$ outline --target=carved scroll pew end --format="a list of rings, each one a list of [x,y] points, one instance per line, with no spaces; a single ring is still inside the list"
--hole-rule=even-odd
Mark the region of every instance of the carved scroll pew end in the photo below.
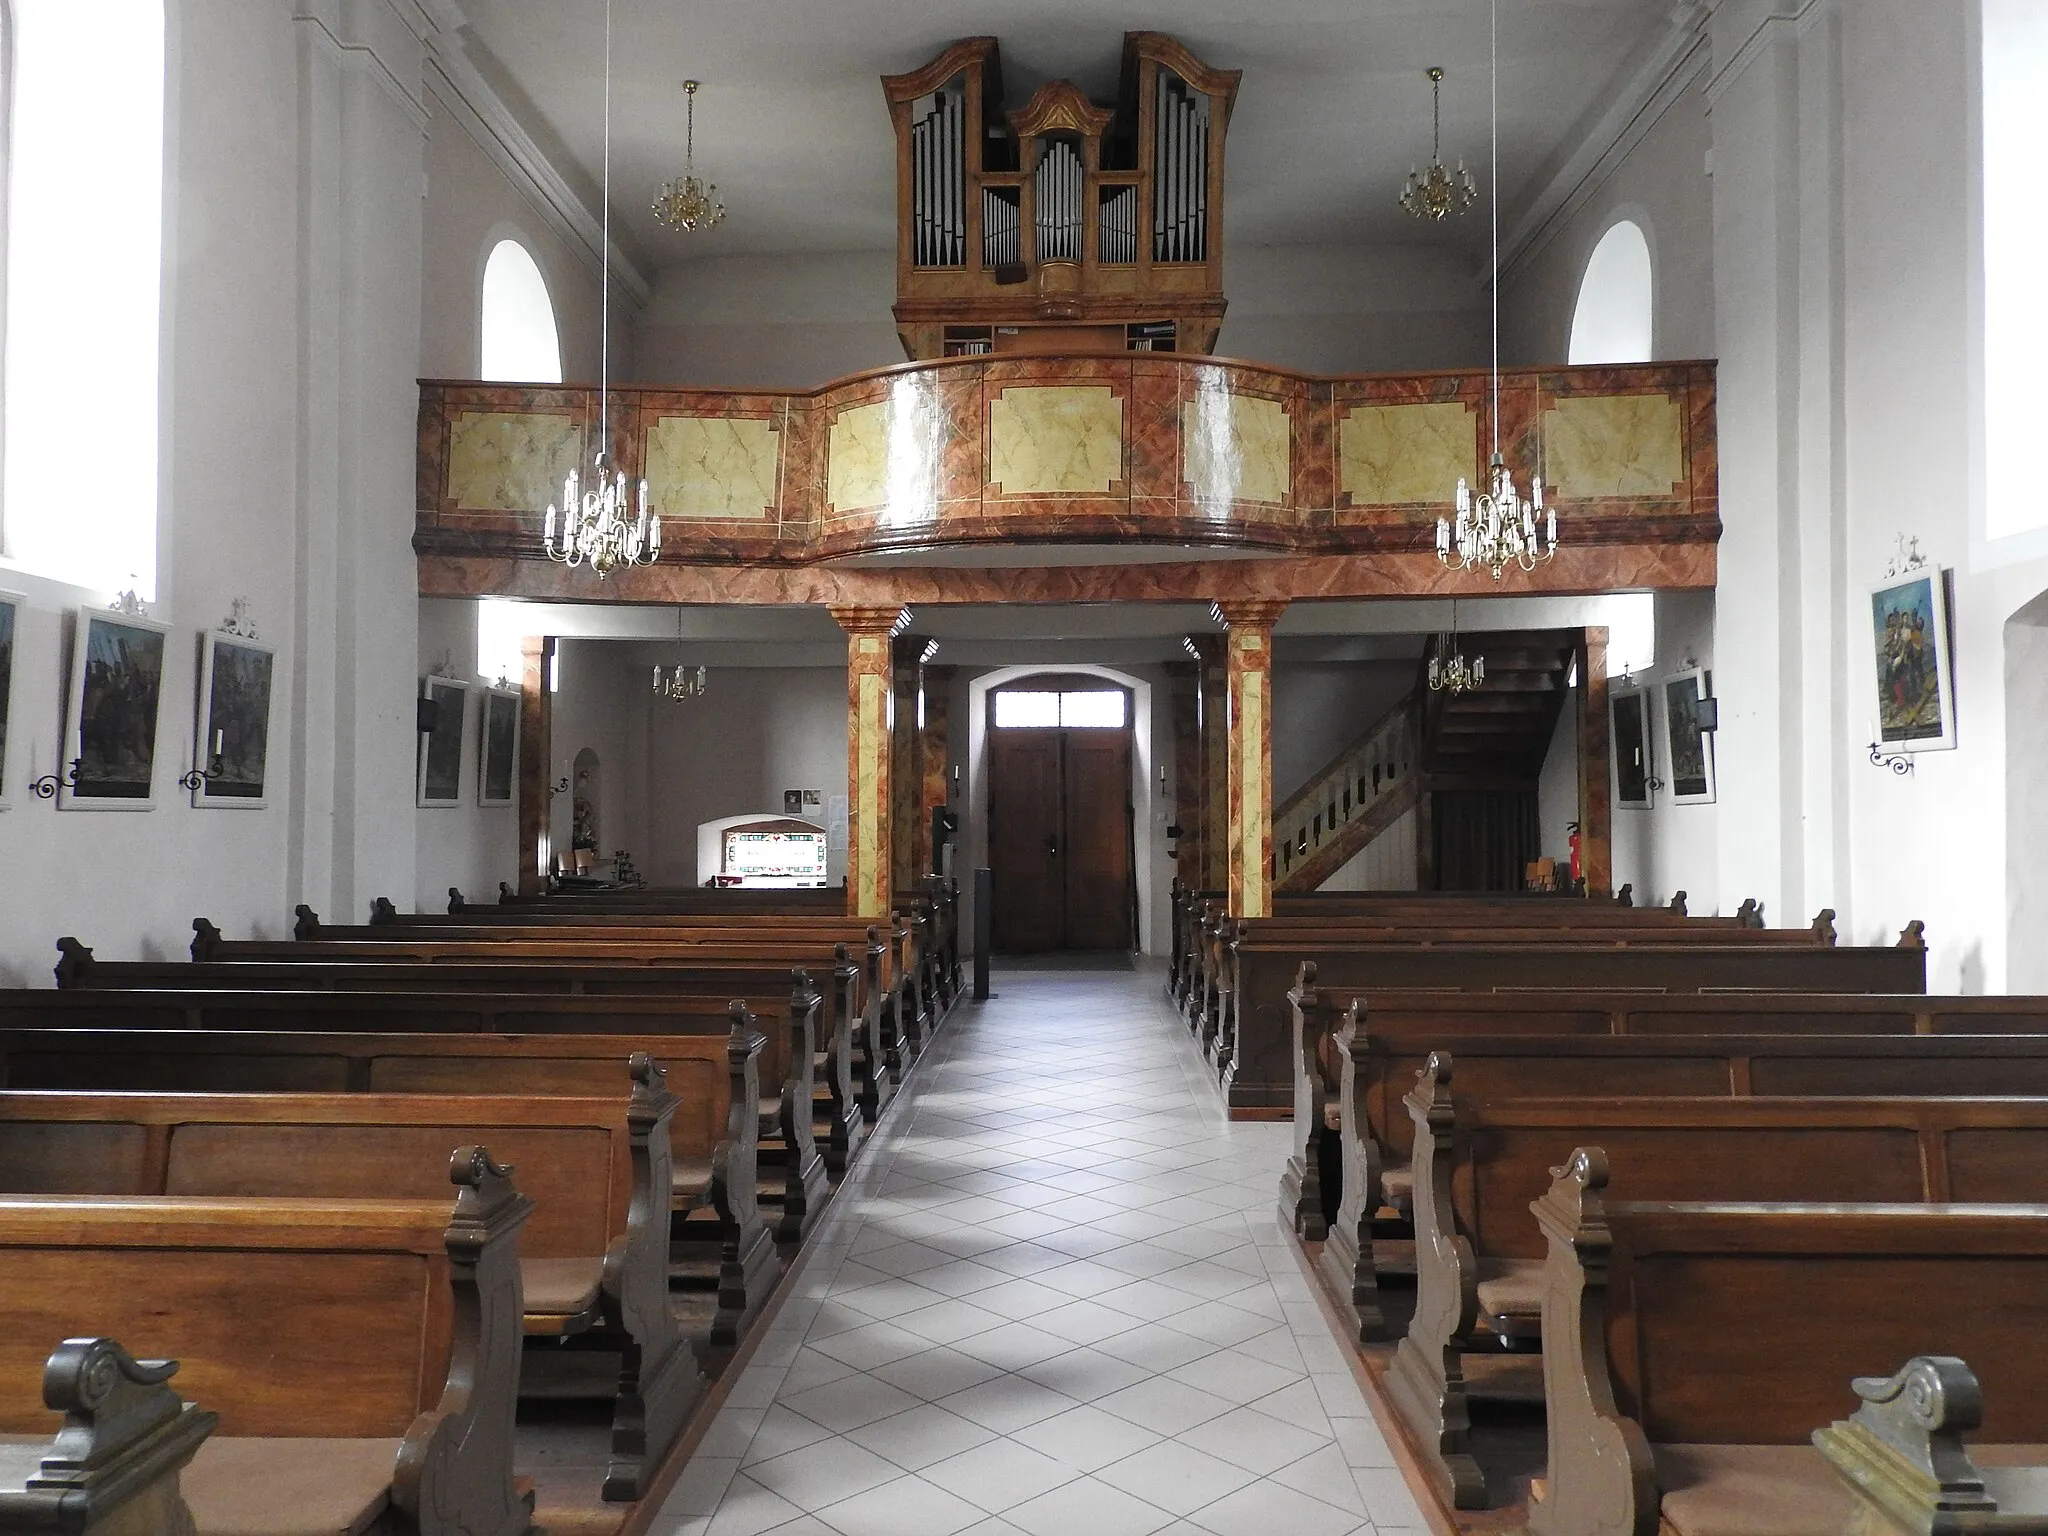
[[[111,1338],[66,1339],[48,1359],[43,1378],[43,1403],[65,1419],[50,1443],[0,1446],[0,1532],[65,1531],[84,1536],[133,1532],[190,1532],[194,1525],[180,1490],[180,1474],[218,1423],[218,1416],[184,1400],[166,1384],[179,1367],[176,1361],[136,1361]]]

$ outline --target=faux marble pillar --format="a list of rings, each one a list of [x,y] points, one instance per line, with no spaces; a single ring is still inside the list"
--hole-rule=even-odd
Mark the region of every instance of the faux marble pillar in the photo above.
[[[540,891],[552,862],[550,765],[552,761],[551,731],[552,697],[547,689],[557,641],[551,635],[522,638],[521,711],[518,818],[518,887],[523,895]],[[495,892],[478,892],[472,898],[479,901],[495,899]]]
[[[891,869],[892,891],[908,890],[929,866],[929,817],[924,810],[925,776],[924,766],[925,740],[921,703],[926,662],[937,652],[937,642],[922,635],[897,636],[891,644],[893,713],[891,798]]]
[[[1609,895],[1612,884],[1611,844],[1610,745],[1607,669],[1608,630],[1604,627],[1587,627],[1579,654],[1578,724],[1581,871],[1589,894]]]
[[[893,754],[891,637],[908,617],[901,607],[832,607],[831,614],[848,636],[848,824],[846,861],[848,913],[856,917],[881,918],[891,912],[892,866],[890,785]]]
[[[1197,658],[1200,671],[1199,695],[1201,800],[1198,810],[1201,822],[1200,863],[1194,880],[1199,889],[1221,891],[1229,887],[1228,792],[1228,688],[1222,636],[1212,634],[1190,637],[1188,645]]]
[[[934,860],[931,833],[931,809],[950,805],[950,701],[956,667],[926,664],[922,676],[922,723],[919,730],[919,754],[922,777],[922,794],[918,819],[919,832],[915,844],[918,861],[916,873],[921,876],[933,872]]]
[[[1286,606],[1285,602],[1226,600],[1215,603],[1212,614],[1225,625],[1224,654],[1227,694],[1227,821],[1229,910],[1233,917],[1265,917],[1271,913],[1271,650],[1273,626]]]
[[[1192,659],[1165,665],[1170,687],[1170,713],[1173,733],[1174,767],[1173,823],[1179,828],[1174,847],[1175,877],[1185,889],[1203,890],[1204,867],[1203,834],[1205,821],[1200,661]]]

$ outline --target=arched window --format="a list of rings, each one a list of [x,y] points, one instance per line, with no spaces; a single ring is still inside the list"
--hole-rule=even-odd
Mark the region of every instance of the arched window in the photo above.
[[[6,554],[14,565],[42,575],[108,591],[132,587],[146,599],[155,595],[158,493],[159,348],[164,162],[165,36],[162,0],[129,0],[114,22],[106,8],[65,0],[11,0],[7,192],[4,516]],[[77,492],[75,455],[52,446],[78,442],[80,401],[94,403],[90,523],[72,514]]]
[[[493,248],[485,265],[480,308],[481,324],[480,369],[482,379],[501,382],[560,383],[562,378],[561,354],[554,310],[543,276],[529,251],[517,241],[506,238]]]
[[[1570,364],[1625,364],[1651,361],[1653,353],[1653,277],[1648,243],[1640,227],[1626,218],[1614,224],[1600,240],[1586,266],[1574,312],[1567,359]]]

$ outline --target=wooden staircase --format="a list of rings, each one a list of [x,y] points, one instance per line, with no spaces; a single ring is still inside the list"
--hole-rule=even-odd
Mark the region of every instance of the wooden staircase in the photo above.
[[[1535,809],[1536,789],[1565,698],[1580,635],[1574,631],[1507,631],[1463,637],[1467,658],[1485,657],[1484,685],[1466,694],[1431,693],[1426,672],[1438,642],[1425,649],[1413,691],[1373,723],[1273,813],[1271,882],[1278,893],[1316,890],[1410,810],[1422,807],[1424,824],[1418,828],[1418,882],[1421,888],[1518,889],[1522,867],[1541,844]]]

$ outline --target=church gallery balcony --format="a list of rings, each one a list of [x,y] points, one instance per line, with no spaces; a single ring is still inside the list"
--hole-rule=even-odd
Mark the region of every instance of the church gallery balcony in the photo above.
[[[1481,481],[1490,443],[1487,371],[1329,377],[1181,354],[1123,355],[966,357],[904,365],[838,380],[808,392],[624,387],[611,392],[611,453],[630,478],[645,477],[663,526],[660,566],[620,573],[601,595],[544,559],[540,517],[573,465],[588,473],[599,425],[596,389],[427,380],[420,385],[416,543],[424,591],[700,600],[678,571],[701,571],[714,592],[717,571],[783,572],[790,593],[807,590],[795,573],[895,566],[1185,564],[1226,556],[1284,556],[1303,597],[1435,590],[1434,527],[1459,477]],[[1524,591],[1712,585],[1718,517],[1713,363],[1679,363],[1506,371],[1500,400],[1502,449],[1520,485],[1541,472],[1562,531],[1558,562],[1508,583]]]

